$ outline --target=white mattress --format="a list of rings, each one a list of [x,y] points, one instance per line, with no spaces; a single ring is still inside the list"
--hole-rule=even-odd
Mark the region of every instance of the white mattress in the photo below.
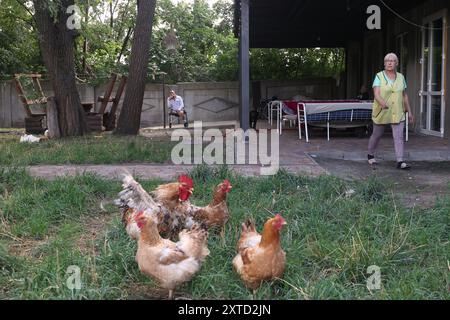
[[[373,102],[366,101],[368,102],[354,102],[344,103],[340,102],[314,103],[305,103],[306,107],[306,114],[315,114],[332,112],[337,111],[353,110],[357,109],[364,110],[372,110]]]

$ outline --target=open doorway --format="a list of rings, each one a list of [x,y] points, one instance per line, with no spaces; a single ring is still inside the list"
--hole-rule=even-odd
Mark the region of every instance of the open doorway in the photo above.
[[[422,57],[421,61],[422,67],[422,81],[420,95],[421,99],[421,132],[427,134],[437,136],[444,137],[445,98],[444,94],[445,82],[445,60],[447,20],[447,12],[444,10],[424,19],[424,28],[422,31]]]

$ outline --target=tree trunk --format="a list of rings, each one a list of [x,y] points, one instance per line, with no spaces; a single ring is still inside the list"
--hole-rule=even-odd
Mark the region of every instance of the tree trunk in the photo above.
[[[116,63],[119,64],[122,57],[127,47],[129,39],[131,36],[133,30],[131,26],[128,30],[122,45],[121,48],[120,52],[118,56],[117,61]]]
[[[145,88],[145,82],[149,57],[150,46],[152,27],[156,0],[147,0],[143,1],[138,1],[138,8],[137,19],[133,39],[129,75],[127,87],[121,112],[118,121],[117,129],[115,130],[115,134],[132,135],[137,135],[139,131],[142,107]]]
[[[76,85],[75,74],[74,51],[74,37],[78,35],[78,31],[69,29],[67,25],[67,21],[69,16],[66,12],[67,7],[74,4],[74,0],[60,0],[60,6],[58,6],[56,20],[52,15],[47,5],[48,1],[44,0],[33,0],[35,11],[35,17],[39,35],[39,41],[44,62],[48,72],[55,96],[55,101],[58,113],[58,119],[61,136],[79,136],[88,132],[83,110]]]
[[[111,31],[113,30],[114,20],[113,4],[111,0],[109,8],[110,10],[110,25]]]
[[[49,138],[54,139],[60,138],[60,132],[58,120],[58,116],[57,111],[56,104],[53,97],[50,97],[47,102],[47,121],[49,134]]]
[[[88,41],[86,36],[84,37],[83,46],[83,51],[82,66],[83,74],[86,75],[87,73],[87,68],[86,59],[88,48]],[[89,0],[87,0],[85,11],[85,25],[88,25],[89,9],[90,5]]]

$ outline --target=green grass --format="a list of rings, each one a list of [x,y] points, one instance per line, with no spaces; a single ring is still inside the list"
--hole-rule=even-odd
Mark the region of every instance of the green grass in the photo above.
[[[38,143],[31,144],[19,142],[20,135],[2,134],[0,137],[0,165],[13,166],[33,165],[46,164],[50,165],[63,164],[113,164],[137,162],[156,163],[166,163],[170,162],[171,150],[173,146],[173,142],[167,141],[155,140],[138,136],[139,137],[120,137],[109,135],[93,135],[77,138],[69,138],[45,141]]]
[[[449,299],[450,221],[450,197],[440,198],[432,209],[408,209],[402,206],[391,186],[375,179],[358,182],[347,182],[331,177],[309,178],[291,175],[281,171],[277,176],[265,178],[244,178],[233,174],[225,168],[213,169],[202,166],[191,172],[195,185],[194,203],[204,205],[209,201],[212,187],[224,178],[229,178],[234,185],[228,201],[232,217],[226,229],[226,240],[224,244],[213,234],[209,239],[210,254],[196,278],[178,289],[178,293],[196,299],[252,299],[252,293],[244,287],[239,277],[231,268],[242,221],[247,217],[255,218],[259,230],[271,213],[281,213],[288,223],[282,234],[282,245],[287,255],[287,266],[283,279],[264,283],[256,295],[256,299]],[[140,274],[134,259],[137,244],[130,240],[124,230],[117,209],[110,203],[100,210],[100,202],[107,203],[120,191],[120,183],[105,181],[91,175],[60,179],[51,182],[29,177],[23,170],[0,171],[0,217],[2,222],[0,230],[0,299],[125,299],[145,296],[134,288],[145,288],[150,291],[156,287],[153,281]],[[79,239],[88,235],[87,222],[94,217],[104,217],[108,222],[88,245],[80,246]],[[81,268],[82,290],[73,292],[66,287],[66,269],[73,264]],[[366,287],[367,269],[371,264],[381,267],[382,290],[370,292]],[[152,189],[162,181],[142,181],[143,187]],[[353,196],[345,197],[348,189],[356,190]],[[25,256],[17,253],[17,248],[27,252]]]

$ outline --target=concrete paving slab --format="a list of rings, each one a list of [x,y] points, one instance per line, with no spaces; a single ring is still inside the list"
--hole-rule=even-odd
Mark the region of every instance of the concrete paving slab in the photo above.
[[[195,166],[177,165],[124,164],[126,165],[43,165],[26,167],[31,176],[49,180],[53,180],[59,177],[69,176],[73,176],[77,174],[90,173],[96,174],[103,178],[111,180],[120,180],[120,175],[125,172],[129,172],[134,176],[143,179],[160,179],[169,181],[174,179],[178,176],[193,170]],[[299,165],[282,166],[282,168],[294,174],[301,174],[311,176],[318,176],[327,174],[328,172],[311,160],[310,162]],[[236,172],[244,176],[251,177],[257,177],[261,176],[261,166],[257,165],[234,165],[229,167]]]

